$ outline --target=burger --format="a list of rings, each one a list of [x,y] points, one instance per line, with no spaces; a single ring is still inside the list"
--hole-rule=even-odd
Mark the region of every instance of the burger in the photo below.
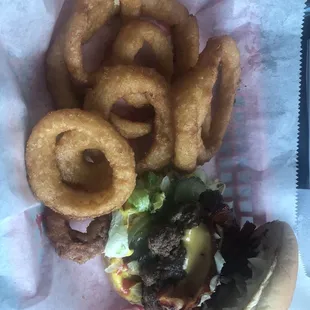
[[[226,186],[218,180],[211,181],[203,171],[198,169],[191,175],[181,176],[174,172],[167,175],[148,173],[138,178],[136,188],[125,205],[113,213],[104,254],[105,270],[109,275],[112,284],[118,294],[133,304],[142,305],[146,310],[215,309],[288,309],[292,299],[296,281],[298,261],[298,252],[296,238],[290,226],[284,222],[276,221],[257,227],[248,221],[241,227],[235,218],[233,206],[224,202],[223,195]]]

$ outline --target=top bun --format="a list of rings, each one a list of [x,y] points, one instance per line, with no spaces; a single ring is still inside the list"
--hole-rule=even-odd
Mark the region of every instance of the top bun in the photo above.
[[[254,233],[254,237],[261,237],[261,242],[259,246],[259,255],[254,259],[248,259],[253,266],[253,277],[248,286],[247,295],[243,300],[247,305],[243,309],[252,310],[256,309],[263,310],[283,310],[288,309],[291,303],[296,284],[298,265],[298,247],[295,235],[292,229],[286,222],[274,221],[260,226]]]

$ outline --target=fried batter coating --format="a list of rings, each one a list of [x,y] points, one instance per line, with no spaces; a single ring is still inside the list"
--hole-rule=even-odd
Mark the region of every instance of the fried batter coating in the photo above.
[[[174,71],[178,74],[183,74],[185,73],[196,64],[199,54],[199,32],[196,17],[189,15],[187,8],[176,0],[142,0],[142,5],[141,14],[155,19],[155,20],[163,22],[172,27],[172,35],[174,47],[175,61],[175,66]]]
[[[156,62],[155,69],[168,80],[169,82],[173,73],[173,47],[167,35],[157,26],[149,22],[141,20],[134,20],[122,27],[113,45],[113,58],[115,63],[118,64],[130,65],[135,63],[135,57],[140,49],[143,47],[144,42],[147,42],[151,47],[156,57]]]
[[[48,208],[45,208],[44,213],[44,219],[48,236],[58,255],[63,258],[72,260],[80,264],[82,264],[94,257],[103,253],[108,238],[108,234],[110,223],[110,215],[101,216],[91,222],[87,228],[87,232],[84,233],[71,229],[69,222],[64,216],[55,212]]]
[[[140,16],[141,12],[141,0],[120,0],[120,5],[121,15],[124,21],[131,20],[129,19],[137,18]]]
[[[142,4],[141,13],[144,17],[145,16],[151,17],[158,21],[164,22],[171,26],[184,22],[187,18],[189,14],[187,8],[176,0],[141,0]]]
[[[240,76],[240,55],[236,44],[234,40],[227,36],[210,38],[205,48],[201,55],[197,64],[194,69],[174,83],[173,87],[174,113],[175,146],[174,163],[176,167],[182,170],[189,171],[194,170],[198,161],[201,164],[211,159],[220,147],[230,119],[234,100]],[[219,76],[219,82],[214,103],[215,107],[214,116],[211,115],[211,102],[213,95],[213,89]]]
[[[86,71],[83,64],[82,45],[88,41],[98,30],[102,26],[112,17],[120,11],[119,1],[111,0],[77,0],[75,10],[68,23],[68,29],[66,33],[65,42],[64,58],[69,71],[75,83],[81,86],[89,86],[93,83],[94,76]]]
[[[70,74],[68,71],[66,64],[64,60],[64,51],[66,32],[66,24],[61,30],[52,43],[47,53],[46,64],[46,71],[47,83],[48,89],[52,96],[54,102],[57,109],[72,108],[78,108],[82,105],[81,103],[81,99],[76,89],[71,80]]]
[[[105,119],[109,119],[111,110],[113,105],[118,99],[123,98],[129,94],[144,94],[148,100],[148,103],[154,107],[155,113],[153,143],[150,149],[142,160],[137,163],[137,167],[138,171],[145,170],[158,170],[169,164],[173,150],[173,140],[171,114],[170,94],[168,85],[163,77],[159,75],[156,71],[150,68],[127,66],[116,66],[114,67],[109,67],[104,70],[100,79],[95,87],[89,91],[85,98],[84,109],[91,111],[98,111]]]
[[[68,147],[69,143],[73,145],[78,144],[81,137],[80,135],[73,135],[70,131],[64,133],[56,143],[55,154],[57,165],[60,172],[62,181],[74,187],[83,189],[90,192],[100,191],[107,188],[111,182],[112,178],[112,169],[103,153],[97,150],[91,149],[87,149],[83,152],[76,152],[76,149]],[[73,140],[77,138],[77,142]]]
[[[107,214],[123,205],[129,197],[135,186],[135,178],[136,180],[134,155],[132,150],[124,138],[108,123],[100,117],[88,112],[77,109],[65,109],[52,112],[47,115],[34,127],[27,143],[26,152],[26,165],[30,185],[34,193],[44,204],[57,212],[72,218],[83,219],[81,218],[97,217],[104,214]],[[73,188],[63,182],[60,172],[58,168],[55,154],[56,150],[56,137],[62,133],[65,135],[61,140],[66,138],[66,146],[77,153],[81,153],[88,149],[95,149],[101,151],[106,157],[113,171],[112,181],[107,189],[103,189],[97,192],[88,192]]]
[[[188,11],[185,6],[180,3],[176,0],[135,0],[131,1],[123,0],[121,3],[121,14],[126,18],[136,18],[139,16],[149,17],[172,27],[171,31],[173,40],[175,55],[175,66],[174,71],[178,74],[183,74],[196,65],[199,54],[199,31],[196,17],[189,15]]]
[[[173,41],[175,52],[175,75],[178,76],[184,74],[196,65],[199,55],[199,30],[196,17],[190,14],[184,22],[175,25],[172,30]]]
[[[110,120],[112,124],[113,124],[115,128],[121,135],[127,139],[133,139],[141,137],[146,135],[150,133],[152,129],[152,125],[150,122],[146,123],[142,122],[135,122],[121,118],[115,114],[111,113]]]

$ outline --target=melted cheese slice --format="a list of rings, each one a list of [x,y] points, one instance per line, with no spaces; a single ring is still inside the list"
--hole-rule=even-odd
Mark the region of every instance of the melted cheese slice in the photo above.
[[[186,288],[187,294],[189,297],[196,295],[197,291],[201,288],[205,281],[208,275],[210,270],[213,257],[212,254],[212,239],[210,234],[207,228],[204,224],[200,224],[200,225],[191,229],[186,231],[183,238],[183,242],[187,252],[184,267],[187,273],[187,277],[182,281]]]

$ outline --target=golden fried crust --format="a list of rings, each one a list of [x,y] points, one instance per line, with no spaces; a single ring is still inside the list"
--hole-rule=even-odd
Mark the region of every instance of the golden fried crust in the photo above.
[[[158,21],[164,22],[171,26],[184,22],[188,16],[188,11],[185,6],[180,3],[176,0],[142,0],[142,14],[145,16],[151,17]]]
[[[181,75],[185,73],[195,66],[198,60],[199,54],[199,30],[196,17],[190,14],[184,22],[177,24],[172,28],[172,32],[173,42],[175,50],[175,75],[177,76]]]
[[[141,12],[141,0],[120,0],[120,5],[121,15],[124,21],[131,20],[129,19],[137,18],[140,16]]]
[[[217,38],[211,39],[210,48],[206,48],[201,54],[198,61],[197,66],[203,66],[204,62],[209,62],[213,55],[214,66],[221,64],[221,75],[219,81],[218,90],[215,96],[214,107],[214,116],[213,116],[208,134],[202,134],[202,138],[206,151],[207,155],[204,161],[208,161],[213,157],[220,147],[230,121],[232,111],[237,89],[239,84],[241,71],[240,66],[240,54],[235,41],[228,36],[225,36]],[[220,52],[219,58],[222,60],[217,60],[214,54],[218,49]]]
[[[113,59],[116,64],[120,64],[129,65],[134,64],[137,53],[143,46],[144,42],[147,42],[151,47],[156,57],[156,70],[170,81],[173,71],[173,47],[167,35],[157,26],[149,22],[140,20],[134,20],[122,27],[113,45]]]
[[[57,109],[72,108],[78,108],[81,106],[80,99],[74,88],[71,78],[64,60],[64,51],[66,32],[67,27],[65,25],[52,43],[47,53],[46,64],[46,71],[47,83],[48,89],[51,94]]]
[[[182,170],[189,171],[194,170],[198,161],[201,164],[211,159],[220,147],[230,119],[234,100],[240,76],[240,58],[238,49],[234,40],[227,36],[210,38],[196,66],[185,76],[175,82],[172,88],[173,98],[175,141],[175,148],[174,163],[176,167]],[[215,111],[210,124],[210,118],[211,110],[210,106],[213,95],[213,89],[218,77],[218,69],[220,64],[221,66],[221,73],[218,90],[215,96]]]
[[[43,203],[57,212],[72,218],[81,218],[96,217],[110,212],[122,206],[131,194],[135,186],[135,169],[134,154],[125,139],[120,136],[112,126],[100,117],[78,109],[65,110],[53,111],[43,118],[34,128],[27,143],[26,152],[26,165],[30,185],[34,193]],[[67,147],[75,150],[75,152],[82,152],[86,149],[93,149],[100,150],[106,157],[113,171],[112,182],[108,188],[97,192],[91,193],[84,191],[75,189],[65,184],[62,180],[60,172],[58,169],[55,155],[56,141],[56,137],[60,134],[65,132],[69,135],[67,138]],[[70,134],[73,138],[70,141]]]
[[[150,17],[158,21],[163,22],[172,27],[172,37],[174,46],[175,62],[175,74],[177,75],[186,73],[191,68],[195,65],[198,59],[199,51],[199,29],[197,23],[196,17],[189,15],[187,8],[176,0],[142,0],[142,15]]]
[[[137,108],[143,107],[144,106],[148,104],[148,101],[145,95],[144,94],[140,94],[136,93],[138,94],[129,94],[124,97],[124,100],[129,104]]]
[[[140,122],[135,122],[124,119],[120,117],[113,113],[111,113],[110,116],[110,120],[113,125],[115,128],[124,138],[129,139],[133,139],[141,137],[146,135],[150,133],[152,129],[152,125],[150,122],[146,123]]]
[[[79,187],[89,192],[102,190],[108,187],[112,178],[112,169],[104,156],[100,151],[88,149],[81,153],[77,148],[69,147],[67,145],[78,145],[82,137],[81,134],[74,134],[71,130],[62,134],[61,138],[56,142],[55,155],[57,166],[60,172],[63,181],[77,188]]]
[[[155,111],[153,143],[150,149],[146,155],[137,165],[137,170],[155,170],[160,169],[168,164],[172,156],[173,148],[173,142],[170,99],[169,88],[164,78],[158,74],[155,70],[149,68],[129,66],[116,66],[114,67],[106,68],[103,72],[96,86],[88,92],[85,99],[84,108],[91,111],[94,110],[99,112],[105,119],[109,119],[111,110],[114,103],[119,99],[129,94],[144,94],[148,100],[149,104],[153,106]]]
[[[44,220],[48,237],[55,249],[58,255],[63,258],[72,260],[80,264],[82,264],[94,257],[103,253],[108,238],[108,234],[110,223],[110,215],[106,215],[98,218],[91,222],[87,229],[87,233],[83,233],[71,229],[68,221],[64,216],[57,213],[48,208],[45,208],[44,213]]]
[[[93,76],[84,69],[82,50],[82,45],[92,37],[100,27],[104,25],[111,17],[119,12],[119,2],[114,0],[77,0],[75,10],[68,23],[68,30],[66,34],[64,56],[68,69],[71,74],[73,79],[78,85],[87,86],[91,85]]]

